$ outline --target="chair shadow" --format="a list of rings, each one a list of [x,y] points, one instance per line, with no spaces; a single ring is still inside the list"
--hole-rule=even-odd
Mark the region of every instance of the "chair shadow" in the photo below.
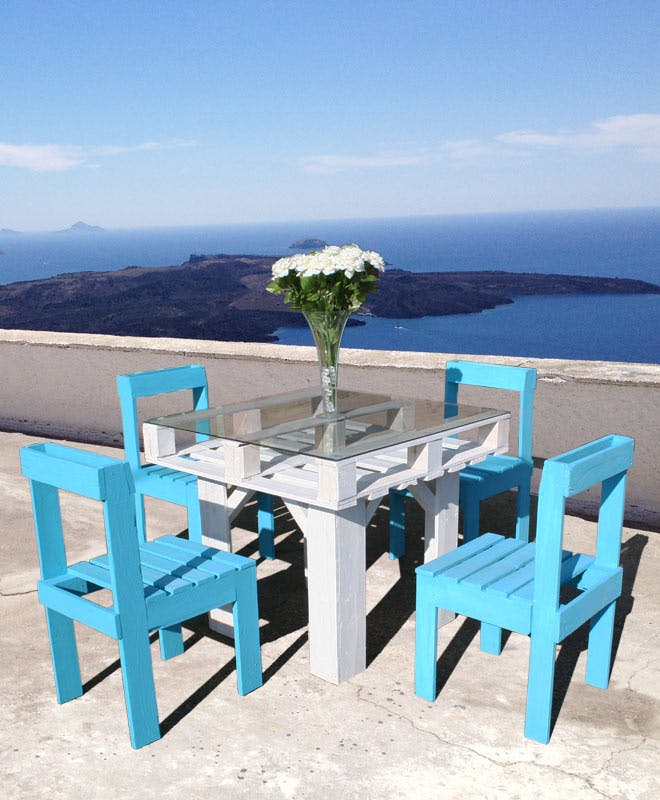
[[[610,669],[610,675],[619,648],[626,619],[633,609],[634,603],[633,590],[643,551],[648,543],[648,536],[637,533],[621,545],[621,564],[623,568],[623,577],[622,592],[616,603],[616,607]],[[553,690],[553,705],[551,719],[551,734],[554,729],[581,653],[588,649],[588,641],[589,623],[587,622],[562,641],[555,664],[555,680]]]

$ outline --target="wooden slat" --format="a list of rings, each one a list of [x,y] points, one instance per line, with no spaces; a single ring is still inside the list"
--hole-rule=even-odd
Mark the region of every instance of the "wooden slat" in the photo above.
[[[189,589],[193,585],[189,582],[144,565],[141,568],[143,582],[149,586],[153,586],[169,594],[175,594]],[[105,555],[100,557],[92,559],[91,563],[108,568],[109,561],[108,556]]]
[[[97,563],[85,562],[79,562],[68,567],[68,572],[105,589],[112,590],[110,574],[107,563],[102,566]],[[162,591],[153,586],[149,585],[144,587],[146,597],[152,596]]]
[[[474,555],[469,559],[448,569],[443,571],[443,577],[445,580],[462,581],[469,576],[490,565],[501,560],[505,556],[519,548],[520,543],[512,539],[501,538],[500,541],[496,542],[486,550]]]
[[[140,547],[140,556],[141,566],[147,566],[160,572],[174,576],[195,585],[214,579],[209,573],[197,569],[191,565],[187,564],[184,556],[178,557],[175,552],[165,553],[160,552],[149,543]]]
[[[79,562],[69,566],[67,571],[72,574],[91,582],[105,589],[112,589],[109,568],[103,567],[87,562]]]
[[[358,469],[365,469],[385,474],[391,469],[393,464],[399,463],[404,466],[406,465],[406,461],[404,457],[399,461],[384,458],[377,456],[366,456],[358,458],[357,465]]]
[[[563,550],[562,557],[560,579],[560,583],[566,583],[583,573],[588,566],[593,562],[593,557],[580,554],[574,554],[570,551]],[[532,579],[525,585],[515,590],[510,595],[532,600],[534,590],[533,575]]]
[[[119,617],[115,612],[113,607],[105,607],[79,596],[59,587],[56,579],[38,581],[38,595],[41,603],[46,607],[85,624],[113,638],[119,638],[120,630],[120,624]]]
[[[365,476],[358,480],[357,485],[357,498],[365,497],[370,498],[384,495],[392,486],[408,485],[424,477],[425,474],[423,470],[415,469],[407,469],[380,476],[378,474]]]
[[[219,577],[234,569],[232,567],[218,562],[209,557],[205,557],[201,555],[192,553],[189,548],[183,549],[170,541],[166,541],[163,537],[150,544],[158,554],[168,557],[178,559],[185,559],[188,566],[193,567],[198,570],[212,576]]]
[[[477,572],[465,578],[462,582],[478,586],[483,589],[517,571],[533,561],[535,553],[535,544],[529,544],[515,540],[517,547],[499,560],[481,569]]]
[[[197,554],[214,562],[223,564],[232,569],[243,569],[250,568],[255,566],[255,562],[248,558],[226,551],[222,551],[199,543],[181,539],[175,536],[168,535],[159,538],[155,541],[171,545]]]
[[[612,571],[600,581],[566,604],[562,604],[556,622],[556,638],[560,641],[620,596],[622,584],[622,570],[619,568]]]
[[[428,575],[434,577],[443,573],[447,570],[468,560],[477,554],[490,549],[505,537],[492,533],[486,533],[467,543],[427,563],[416,568],[417,575]]]

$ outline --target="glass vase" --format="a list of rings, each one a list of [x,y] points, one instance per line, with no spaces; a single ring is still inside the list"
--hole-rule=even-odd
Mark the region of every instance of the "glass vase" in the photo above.
[[[314,311],[302,311],[312,332],[318,355],[321,381],[322,410],[324,415],[332,415],[337,413],[337,407],[338,365],[341,340],[346,323],[350,315],[350,311],[342,310]]]

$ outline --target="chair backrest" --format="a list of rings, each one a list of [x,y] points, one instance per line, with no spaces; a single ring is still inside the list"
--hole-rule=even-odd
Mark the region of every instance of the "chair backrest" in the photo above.
[[[114,605],[117,613],[135,608],[135,603],[144,603],[140,565],[138,536],[136,527],[133,477],[129,464],[106,456],[50,442],[44,442],[20,448],[22,474],[30,480],[37,544],[43,579],[55,578],[66,573],[67,565],[59,498],[59,489],[101,501],[104,508],[105,532]]]
[[[445,403],[458,403],[458,389],[461,384],[516,391],[520,393],[519,429],[518,434],[518,456],[532,465],[532,437],[534,392],[536,385],[536,369],[456,360],[447,362],[446,367],[445,392]]]
[[[634,439],[618,435],[609,435],[545,461],[542,473],[538,503],[534,604],[554,613],[559,604],[561,551],[562,551],[565,504],[566,499],[598,484],[602,484],[598,521],[595,567],[614,568],[619,566],[627,470],[633,465]]]
[[[117,385],[121,409],[125,455],[133,470],[139,469],[141,465],[137,399],[141,398],[183,390],[192,390],[194,411],[208,409],[208,390],[206,373],[204,367],[198,364],[117,376]]]

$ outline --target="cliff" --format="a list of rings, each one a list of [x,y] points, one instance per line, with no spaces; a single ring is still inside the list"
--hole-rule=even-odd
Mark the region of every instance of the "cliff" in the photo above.
[[[286,308],[281,298],[265,291],[274,257],[218,254],[214,256],[194,256],[180,266],[132,267],[117,271],[68,273],[47,279],[0,285],[0,328],[6,328],[245,341],[273,341],[273,333],[278,327],[305,324],[303,316]],[[361,310],[361,314],[400,319],[425,316],[477,312],[513,301],[515,297],[527,295],[579,294],[660,293],[660,286],[637,280],[612,278],[501,272],[496,271],[419,273],[391,268],[383,274],[377,293],[369,298]],[[362,324],[353,318],[350,324]]]

